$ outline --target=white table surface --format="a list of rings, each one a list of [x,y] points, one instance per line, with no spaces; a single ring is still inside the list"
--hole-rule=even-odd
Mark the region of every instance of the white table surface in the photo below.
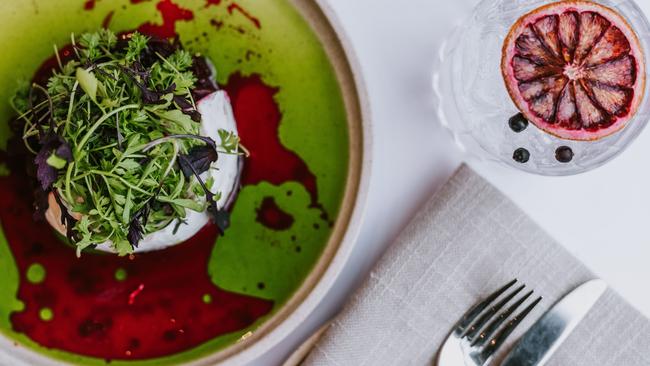
[[[311,333],[340,310],[346,299],[368,272],[381,254],[426,199],[442,185],[462,160],[446,132],[438,125],[433,108],[431,82],[432,68],[438,47],[447,34],[478,1],[474,0],[328,0],[356,51],[367,86],[371,105],[373,129],[372,174],[367,213],[358,242],[346,267],[332,290],[318,308],[294,334],[254,364],[263,365],[279,364]],[[650,292],[645,285],[650,277],[650,145],[650,129],[646,129],[627,151],[610,163],[589,173],[571,177],[555,178],[530,175],[494,164],[476,163],[472,166],[511,198],[556,239],[619,292],[640,311],[650,318]],[[650,15],[650,1],[637,1],[646,14]]]

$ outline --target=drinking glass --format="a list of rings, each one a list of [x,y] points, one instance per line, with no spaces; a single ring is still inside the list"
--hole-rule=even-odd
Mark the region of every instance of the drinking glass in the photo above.
[[[612,135],[593,141],[574,141],[556,137],[530,124],[524,131],[517,133],[509,127],[508,119],[519,112],[508,94],[500,69],[503,42],[511,27],[521,16],[539,7],[555,1],[543,0],[482,0],[461,25],[456,29],[440,48],[433,80],[438,118],[451,133],[457,145],[472,158],[497,162],[529,172],[544,175],[571,175],[591,170],[607,162],[622,152],[642,131],[650,116],[650,83],[645,83],[644,98],[636,113],[624,129]],[[650,47],[650,26],[645,16],[633,0],[601,0],[596,2],[615,10],[627,20],[637,35],[647,61]],[[556,150],[561,147],[569,147],[574,153],[573,159],[566,164],[556,160]],[[525,148],[531,156],[527,162],[521,163],[513,159],[514,150]]]

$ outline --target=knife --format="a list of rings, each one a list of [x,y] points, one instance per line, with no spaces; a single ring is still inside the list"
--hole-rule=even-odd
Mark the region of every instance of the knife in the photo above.
[[[608,287],[603,280],[597,279],[586,282],[572,291],[559,301],[548,311],[529,329],[506,357],[501,366],[540,366],[544,365],[585,316]]]

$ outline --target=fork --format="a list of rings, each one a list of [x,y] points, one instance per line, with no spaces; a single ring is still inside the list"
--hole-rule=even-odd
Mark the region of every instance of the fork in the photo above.
[[[512,317],[512,314],[533,294],[532,290],[520,297],[504,310],[499,312],[525,288],[524,284],[520,285],[496,302],[497,299],[517,283],[517,278],[510,282],[493,293],[472,308],[459,320],[439,351],[435,366],[479,366],[486,365],[491,361],[494,354],[513,331],[530,312],[541,300],[541,296],[537,298],[521,311]]]

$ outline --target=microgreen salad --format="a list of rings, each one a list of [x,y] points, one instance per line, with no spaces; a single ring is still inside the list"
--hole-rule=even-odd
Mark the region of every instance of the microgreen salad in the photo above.
[[[58,64],[46,85],[30,84],[20,89],[12,99],[11,103],[19,117],[13,122],[20,125],[25,148],[33,154],[40,194],[36,197],[48,197],[59,206],[61,224],[65,226],[68,240],[76,246],[78,255],[84,250],[108,242],[112,243],[114,251],[121,255],[131,254],[145,236],[172,225],[183,225],[188,210],[205,211],[222,232],[229,226],[228,212],[216,205],[221,193],[211,191],[215,177],[202,174],[213,168],[219,154],[240,154],[243,150],[235,133],[221,129],[218,133],[218,144],[212,137],[200,135],[201,115],[197,108],[197,101],[216,90],[207,61],[183,49],[178,40],[150,38],[136,32],[119,36],[108,30],[71,37],[72,46],[69,59],[62,59],[55,47]],[[37,214],[43,215],[48,208],[48,199],[41,199],[35,201]]]

